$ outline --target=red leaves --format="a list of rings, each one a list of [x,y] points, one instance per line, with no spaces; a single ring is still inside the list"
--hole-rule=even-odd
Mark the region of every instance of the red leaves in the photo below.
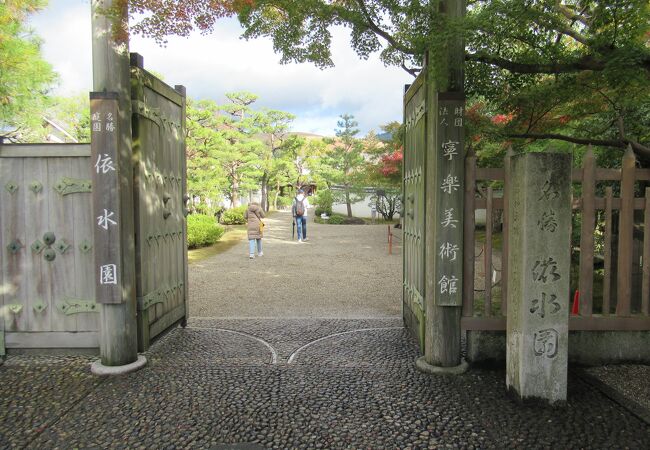
[[[209,32],[213,29],[218,19],[232,16],[240,12],[256,6],[256,0],[129,0],[130,16],[139,21],[135,22],[132,28],[134,32],[153,38],[160,43],[166,43],[166,36],[172,35],[187,36],[193,30],[198,30],[204,33]],[[146,16],[141,18],[136,16]]]
[[[391,153],[386,154],[381,156],[381,161],[379,166],[379,170],[381,174],[387,177],[389,176],[398,174],[400,172],[400,168],[403,158],[403,152],[401,148]]]
[[[514,114],[510,113],[508,114],[498,114],[494,116],[491,118],[491,122],[495,125],[506,125],[510,122],[511,122],[514,117]]]

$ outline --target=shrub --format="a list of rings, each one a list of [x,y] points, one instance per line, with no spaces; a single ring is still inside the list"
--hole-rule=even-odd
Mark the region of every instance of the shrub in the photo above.
[[[332,212],[333,211],[325,209],[320,206],[316,206],[314,214],[319,217],[324,213],[329,216],[330,214],[331,216]]]
[[[315,212],[316,215],[319,216],[323,213],[325,213],[329,216],[333,215],[332,214],[332,206],[334,202],[333,193],[329,190],[322,190],[317,193],[315,197],[315,203],[317,206]]]
[[[350,225],[364,225],[365,221],[361,218],[355,217],[344,217],[343,220],[343,224]]]
[[[239,225],[247,223],[244,217],[245,212],[247,208],[246,204],[238,207],[236,207],[228,210],[224,212],[221,219],[221,223],[227,225]]]
[[[189,248],[195,248],[212,245],[222,237],[225,231],[223,227],[216,223],[215,219],[211,216],[199,214],[192,214],[187,217],[187,240]]]
[[[335,224],[344,224],[345,220],[345,217],[341,215],[336,214],[332,215],[331,215],[329,219],[325,221],[324,222],[324,223]]]
[[[319,215],[314,218],[314,222],[321,224],[326,224],[341,225],[339,224],[348,225],[365,225],[366,223],[362,218],[354,217],[349,217],[339,214],[333,214],[327,219],[322,219]]]

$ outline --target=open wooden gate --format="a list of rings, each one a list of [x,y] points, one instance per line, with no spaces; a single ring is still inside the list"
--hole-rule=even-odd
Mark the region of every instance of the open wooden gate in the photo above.
[[[425,210],[426,146],[426,100],[425,71],[423,70],[416,80],[407,90],[404,97],[404,121],[406,130],[404,146],[403,175],[404,210],[403,219],[403,315],[406,326],[418,339],[422,350],[424,346],[425,318],[424,300],[425,296],[425,227],[426,223]]]
[[[135,162],[134,176],[135,234],[136,251],[138,344],[139,351],[145,351],[153,338],[177,322],[184,325],[188,316],[187,252],[185,211],[186,195],[185,120],[186,103],[185,91],[182,86],[170,87],[143,69],[142,58],[136,54],[132,54],[131,62],[133,151]]]

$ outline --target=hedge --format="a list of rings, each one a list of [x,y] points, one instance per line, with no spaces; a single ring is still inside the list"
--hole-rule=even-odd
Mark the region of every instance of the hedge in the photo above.
[[[221,223],[227,225],[241,225],[246,223],[244,216],[244,214],[247,209],[247,205],[243,205],[225,211],[221,218]]]
[[[198,214],[192,214],[187,217],[187,240],[189,248],[197,248],[211,245],[218,241],[223,235],[225,231],[224,227],[216,223],[214,217],[208,215]]]

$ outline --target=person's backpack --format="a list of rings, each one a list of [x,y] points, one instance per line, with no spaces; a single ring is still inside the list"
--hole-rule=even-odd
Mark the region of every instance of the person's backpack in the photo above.
[[[303,203],[304,199],[302,200],[298,200],[296,196],[295,203],[295,214],[298,218],[299,217],[303,216],[305,212],[304,204]]]

